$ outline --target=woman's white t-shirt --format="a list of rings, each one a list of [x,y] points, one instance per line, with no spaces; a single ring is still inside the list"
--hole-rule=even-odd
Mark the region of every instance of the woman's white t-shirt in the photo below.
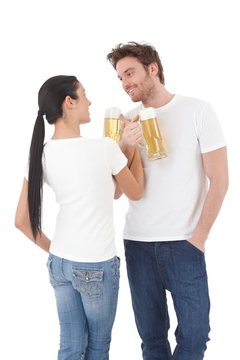
[[[44,180],[53,190],[55,194],[57,203],[59,204],[59,210],[56,221],[55,233],[51,242],[50,252],[55,255],[72,261],[87,262],[95,262],[104,261],[111,258],[116,255],[114,226],[113,217],[113,202],[115,187],[114,181],[112,176],[117,174],[127,165],[127,160],[117,144],[109,138],[95,139],[81,138],[53,140],[48,141],[44,146],[43,159],[43,166]]]

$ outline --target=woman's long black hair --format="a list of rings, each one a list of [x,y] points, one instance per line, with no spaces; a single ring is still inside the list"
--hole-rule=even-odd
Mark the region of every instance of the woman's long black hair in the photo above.
[[[32,232],[35,239],[38,233],[41,233],[42,205],[43,170],[42,165],[42,161],[45,133],[44,114],[49,124],[54,124],[58,118],[62,117],[63,113],[62,105],[67,95],[74,99],[77,99],[76,89],[78,89],[79,83],[75,76],[58,75],[50,78],[42,85],[38,93],[38,102],[39,108],[33,131],[30,148],[29,155],[28,191],[28,200],[29,214]]]

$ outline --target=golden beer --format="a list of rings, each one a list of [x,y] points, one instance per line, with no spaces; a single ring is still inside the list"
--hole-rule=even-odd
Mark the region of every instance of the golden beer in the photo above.
[[[121,124],[119,118],[121,112],[120,109],[114,107],[112,108],[106,109],[105,113],[104,124],[104,135],[105,137],[109,137],[116,141],[117,142],[119,142],[120,138],[120,132]]]
[[[162,138],[160,130],[157,119],[156,117],[154,108],[149,107],[142,110],[139,112],[141,126],[147,150],[147,152],[149,160],[153,160],[160,159],[167,157],[167,154],[163,145]]]

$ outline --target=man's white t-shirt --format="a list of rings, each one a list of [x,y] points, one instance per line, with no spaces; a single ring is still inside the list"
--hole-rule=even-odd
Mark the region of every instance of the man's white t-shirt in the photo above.
[[[190,238],[196,226],[202,210],[208,187],[208,182],[203,167],[202,154],[226,146],[225,140],[217,116],[209,103],[198,99],[175,95],[169,103],[155,110],[159,124],[167,157],[159,160],[148,160],[145,145],[140,146],[145,175],[145,192],[143,198],[138,201],[129,201],[129,209],[126,215],[126,221],[123,235],[124,239],[143,241],[160,241],[185,240]],[[125,115],[129,118],[133,118],[143,107],[140,105]]]
[[[113,201],[115,189],[114,181],[112,176],[117,174],[127,165],[127,160],[117,144],[109,138],[95,139],[89,139],[81,137],[77,138],[54,140],[50,140],[44,145],[43,160],[43,166],[44,180],[53,190],[56,196],[56,200],[59,205],[59,210],[56,221],[55,233],[51,242],[50,252],[55,255],[72,261],[85,262],[96,262],[108,260],[116,255],[114,226],[113,217]]]

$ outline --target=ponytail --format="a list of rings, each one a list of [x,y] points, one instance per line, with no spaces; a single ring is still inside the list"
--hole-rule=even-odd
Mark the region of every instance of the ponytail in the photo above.
[[[45,81],[39,90],[38,95],[38,106],[39,108],[33,131],[29,154],[28,194],[28,201],[29,215],[32,232],[35,240],[39,232],[41,234],[42,206],[43,174],[42,161],[45,133],[44,114],[47,122],[51,125],[55,123],[62,116],[63,112],[62,105],[67,95],[74,99],[78,99],[77,90],[79,86],[79,82],[75,76],[58,75],[53,77],[52,77]]]
[[[43,173],[42,165],[43,143],[44,145],[45,129],[44,119],[43,117],[44,113],[39,109],[36,121],[34,126],[30,148],[29,155],[29,163],[28,186],[28,202],[30,222],[33,235],[35,240],[38,233],[41,233],[42,197]]]

